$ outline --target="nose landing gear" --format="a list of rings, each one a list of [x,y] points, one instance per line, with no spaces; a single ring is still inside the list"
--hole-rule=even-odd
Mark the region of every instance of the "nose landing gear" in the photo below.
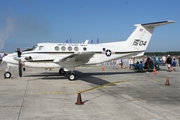
[[[11,73],[8,71],[4,73],[4,78],[11,78]]]

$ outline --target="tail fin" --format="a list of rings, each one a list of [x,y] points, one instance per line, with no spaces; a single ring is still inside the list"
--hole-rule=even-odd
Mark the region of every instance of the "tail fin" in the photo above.
[[[134,25],[138,27],[134,30],[134,31],[129,37],[126,41],[126,43],[125,43],[128,48],[132,49],[145,51],[146,50],[152,36],[152,35],[154,28],[159,26],[167,24],[174,23],[174,21],[173,20],[169,20],[167,21],[156,22],[150,23],[142,24],[138,24]]]

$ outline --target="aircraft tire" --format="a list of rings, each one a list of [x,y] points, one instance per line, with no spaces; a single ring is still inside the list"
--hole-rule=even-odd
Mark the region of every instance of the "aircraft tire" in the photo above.
[[[59,74],[64,75],[65,73],[64,69],[60,69],[59,72]]]
[[[9,72],[5,72],[4,74],[4,78],[11,78],[11,73]]]
[[[70,73],[68,77],[69,80],[72,81],[76,79],[76,75],[74,73]]]

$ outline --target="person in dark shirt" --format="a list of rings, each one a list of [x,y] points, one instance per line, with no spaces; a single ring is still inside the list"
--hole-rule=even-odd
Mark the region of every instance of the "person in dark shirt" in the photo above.
[[[147,69],[154,69],[154,64],[152,60],[148,57],[147,56],[147,60],[146,60],[144,68]]]
[[[167,71],[169,72],[173,71],[171,69],[172,59],[169,54],[166,60],[166,62],[168,69]]]

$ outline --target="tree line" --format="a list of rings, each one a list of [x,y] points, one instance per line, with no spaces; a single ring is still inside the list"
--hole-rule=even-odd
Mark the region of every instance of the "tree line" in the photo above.
[[[180,51],[170,51],[166,52],[145,52],[144,56],[145,55],[148,56],[152,56],[156,55],[161,56],[165,56],[169,55],[174,56],[179,56],[180,55]]]

